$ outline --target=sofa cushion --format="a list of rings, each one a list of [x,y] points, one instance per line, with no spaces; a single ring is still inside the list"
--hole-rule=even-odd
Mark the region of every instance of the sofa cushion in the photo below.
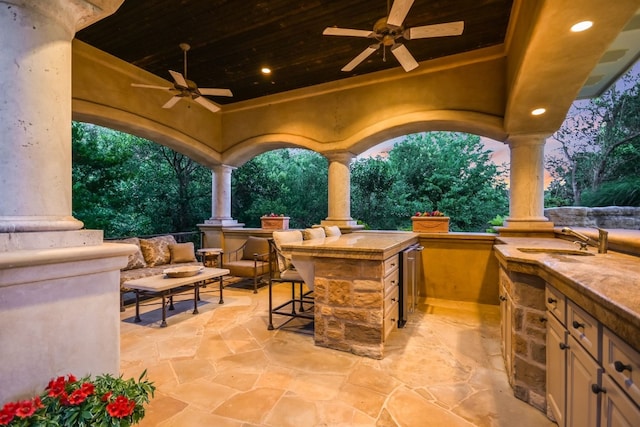
[[[247,260],[243,259],[225,264],[224,268],[229,269],[230,275],[238,277],[253,277],[254,275],[258,276],[266,274],[269,272],[267,262],[260,262],[260,261],[256,264],[255,260]]]
[[[171,256],[169,246],[177,243],[175,239],[172,235],[167,235],[165,236],[160,236],[147,239],[140,239],[140,244],[143,256],[146,262],[149,267],[168,264],[171,260]]]
[[[303,232],[303,239],[306,240],[325,238],[325,232],[324,228],[320,227],[316,227],[318,228],[306,228]]]
[[[137,250],[132,254],[128,254],[128,265],[121,270],[130,270],[134,269],[143,268],[147,266],[140,247],[140,240],[136,237],[131,238],[111,241],[113,243],[118,243],[131,244],[136,246]]]
[[[177,263],[189,262],[193,262],[197,261],[195,254],[195,250],[193,242],[189,242],[185,243],[181,243],[173,244],[169,245],[170,257],[170,261],[172,264]]]
[[[249,236],[245,244],[243,251],[242,260],[254,260],[254,254],[262,255],[259,259],[265,261],[268,259],[269,248],[268,239],[253,236]]]
[[[190,262],[188,263],[182,263],[167,265],[162,265],[154,267],[149,267],[130,270],[121,270],[120,275],[120,279],[121,291],[125,292],[129,289],[123,286],[124,282],[151,276],[163,274],[163,271],[168,268],[187,266],[202,266],[201,262]]]

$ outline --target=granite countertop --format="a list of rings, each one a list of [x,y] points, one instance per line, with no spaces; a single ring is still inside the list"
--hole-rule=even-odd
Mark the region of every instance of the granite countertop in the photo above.
[[[339,236],[308,240],[295,244],[288,243],[282,245],[282,250],[294,256],[346,258],[361,259],[378,259],[383,260],[413,244],[418,242],[418,234],[410,232],[354,232]]]
[[[621,337],[640,352],[640,258],[629,255],[611,251],[605,254],[598,254],[594,247],[587,248],[590,255],[577,255],[576,246],[570,241],[554,238],[527,238],[506,237],[498,239],[501,243],[494,246],[499,261],[508,269],[538,275],[556,287],[568,297]]]

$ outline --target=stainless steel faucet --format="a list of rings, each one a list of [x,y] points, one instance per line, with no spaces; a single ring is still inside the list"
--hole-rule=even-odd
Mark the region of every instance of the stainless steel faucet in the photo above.
[[[564,227],[561,229],[561,233],[571,235],[581,240],[573,243],[580,243],[580,250],[587,250],[587,245],[591,245],[598,248],[598,253],[607,253],[608,247],[608,231],[597,227],[599,234],[598,240],[596,241],[587,236],[568,227]]]

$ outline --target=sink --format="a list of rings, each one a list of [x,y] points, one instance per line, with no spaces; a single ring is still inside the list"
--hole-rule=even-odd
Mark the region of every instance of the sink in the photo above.
[[[518,248],[519,251],[526,253],[554,254],[559,255],[565,255],[588,256],[594,256],[595,254],[587,251],[583,251],[575,249],[551,248]]]

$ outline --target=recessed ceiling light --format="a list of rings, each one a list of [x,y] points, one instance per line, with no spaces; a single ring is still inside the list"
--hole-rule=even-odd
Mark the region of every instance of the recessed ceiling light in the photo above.
[[[261,70],[262,73],[266,75],[271,74],[271,69],[267,67],[262,67]]]
[[[533,115],[536,116],[544,114],[546,111],[546,109],[544,108],[537,108],[531,111],[532,116]]]
[[[571,31],[574,32],[579,32],[584,31],[592,27],[594,22],[586,20],[588,21],[582,21],[575,24],[571,27]]]

